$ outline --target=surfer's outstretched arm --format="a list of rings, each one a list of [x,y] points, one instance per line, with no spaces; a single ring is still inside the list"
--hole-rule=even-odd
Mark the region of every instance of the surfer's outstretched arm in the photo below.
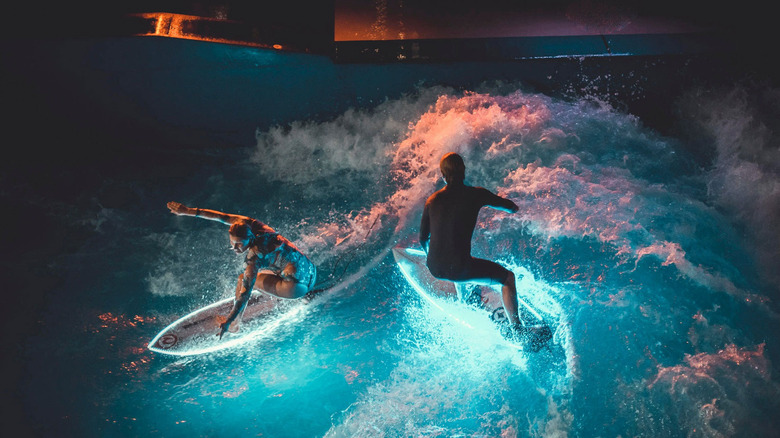
[[[489,202],[486,204],[490,207],[507,213],[515,213],[519,211],[519,206],[515,203],[509,199],[499,196],[493,193],[488,191]]]
[[[227,225],[231,225],[239,221],[249,221],[251,218],[244,216],[225,213],[219,211],[207,209],[189,207],[177,202],[171,201],[167,205],[171,212],[177,215],[181,215],[197,217],[220,222]]]

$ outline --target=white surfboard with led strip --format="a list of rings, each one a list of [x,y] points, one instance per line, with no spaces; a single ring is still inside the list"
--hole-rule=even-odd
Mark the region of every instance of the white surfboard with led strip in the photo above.
[[[397,247],[392,250],[399,269],[415,291],[429,303],[442,311],[451,319],[471,329],[483,329],[486,321],[492,321],[492,330],[505,330],[508,323],[500,291],[491,287],[464,283],[455,283],[434,278],[426,266],[426,254],[420,249]],[[518,297],[519,312],[524,330],[521,339],[502,338],[500,342],[515,348],[537,350],[544,346],[551,338],[551,331],[539,313],[526,301]],[[471,317],[475,310],[484,315],[476,319]]]

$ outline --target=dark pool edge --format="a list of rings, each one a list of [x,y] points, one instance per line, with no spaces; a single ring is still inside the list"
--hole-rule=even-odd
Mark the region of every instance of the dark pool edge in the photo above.
[[[522,37],[404,40],[378,41],[340,41],[334,43],[334,58],[336,62],[346,63],[474,61],[521,61],[525,60],[593,57],[687,55],[714,53],[731,53],[739,50],[734,41],[717,32],[693,33],[601,35],[536,36]]]

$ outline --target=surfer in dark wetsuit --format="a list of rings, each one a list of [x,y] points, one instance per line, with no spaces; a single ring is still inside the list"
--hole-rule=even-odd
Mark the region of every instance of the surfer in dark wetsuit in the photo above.
[[[242,315],[253,289],[257,285],[258,290],[281,298],[292,299],[302,298],[311,292],[316,280],[317,270],[313,263],[291,242],[274,231],[274,229],[258,220],[244,216],[224,213],[213,210],[187,207],[177,202],[169,202],[167,206],[173,214],[198,217],[223,223],[229,226],[230,249],[239,255],[245,253],[245,271],[238,278],[233,308],[225,321],[220,324],[219,338],[230,328],[231,323]]]
[[[420,229],[420,243],[427,255],[427,266],[434,277],[455,282],[467,282],[485,285],[501,285],[504,308],[514,333],[519,333],[521,326],[518,314],[518,304],[514,273],[492,261],[471,257],[471,240],[480,209],[487,206],[510,213],[515,213],[520,209],[514,202],[499,196],[482,187],[473,187],[465,184],[465,165],[461,156],[455,153],[448,153],[441,158],[440,167],[447,185],[429,197],[425,204]]]

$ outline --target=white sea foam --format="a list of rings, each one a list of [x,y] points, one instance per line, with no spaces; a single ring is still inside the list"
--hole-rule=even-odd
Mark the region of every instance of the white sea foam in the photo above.
[[[353,403],[334,416],[327,436],[521,435],[562,436],[599,430],[619,411],[619,421],[607,430],[615,435],[636,432],[626,419],[647,418],[646,429],[661,437],[688,426],[729,437],[753,416],[739,408],[739,402],[755,408],[776,394],[767,353],[756,346],[727,315],[744,314],[759,317],[752,302],[768,307],[766,297],[742,271],[742,246],[771,249],[769,233],[776,231],[776,171],[772,135],[746,117],[751,107],[705,101],[703,119],[714,137],[715,161],[704,173],[695,168],[683,140],[665,138],[642,126],[638,120],[595,100],[566,102],[519,90],[498,92],[488,87],[476,92],[421,88],[420,93],[385,102],[372,109],[352,110],[330,121],[305,121],[259,133],[252,167],[270,187],[258,208],[271,225],[291,237],[327,273],[338,273],[350,281],[383,273],[367,281],[385,284],[394,266],[386,261],[387,250],[398,242],[413,242],[425,197],[442,185],[437,165],[444,152],[456,151],[465,157],[468,182],[488,188],[517,202],[521,212],[513,215],[485,209],[475,234],[475,251],[516,271],[524,297],[558,321],[555,339],[567,356],[559,363],[495,353],[486,342],[471,342],[464,332],[403,296],[404,311],[418,312],[404,321],[389,372],[357,390]],[[213,235],[203,231],[173,234],[176,245],[158,240],[171,263],[162,263],[149,282],[158,293],[182,293],[169,284],[183,264],[208,273],[237,260],[224,253],[205,260],[199,239],[222,246],[224,229]],[[744,243],[728,222],[757,227],[757,238]],[[225,175],[220,191],[242,186]],[[747,381],[763,386],[761,391],[737,390]],[[196,255],[175,252],[183,244]],[[609,408],[591,410],[590,402]]]
[[[689,96],[685,108],[690,111],[691,124],[702,128],[704,136],[712,139],[708,146],[714,158],[707,172],[709,197],[720,207],[728,212],[752,239],[757,252],[757,262],[763,266],[763,274],[770,277],[775,286],[780,285],[780,274],[776,271],[777,262],[780,258],[780,248],[776,243],[780,234],[780,142],[778,137],[777,110],[779,90],[762,86],[758,88],[747,84],[740,84],[731,89],[716,90],[709,93],[699,92]]]

